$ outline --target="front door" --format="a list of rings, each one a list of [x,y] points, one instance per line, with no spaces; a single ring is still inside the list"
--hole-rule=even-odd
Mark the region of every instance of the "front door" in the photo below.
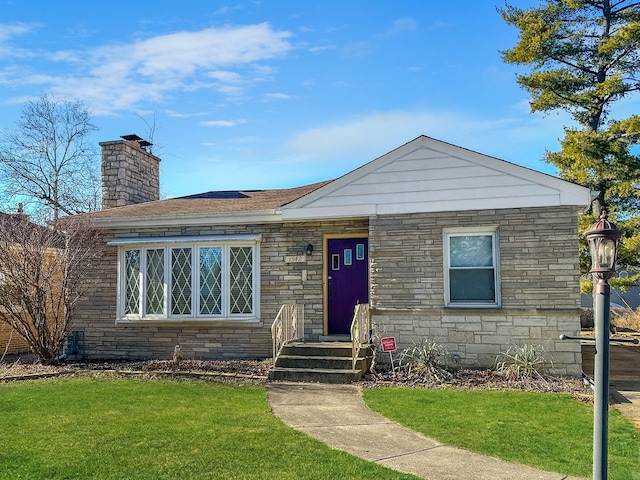
[[[350,333],[350,327],[354,313],[355,305],[361,303],[368,303],[369,299],[368,268],[368,238],[340,238],[327,240],[327,270],[328,274],[327,281],[327,326],[329,335],[342,335]]]

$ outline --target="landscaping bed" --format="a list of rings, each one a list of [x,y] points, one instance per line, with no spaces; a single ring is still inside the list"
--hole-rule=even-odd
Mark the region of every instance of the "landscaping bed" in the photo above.
[[[44,366],[34,362],[18,360],[0,363],[0,381],[46,377],[56,375],[92,374],[90,375],[111,374],[154,376],[190,376],[228,381],[239,381],[260,384],[266,384],[268,373],[273,361],[269,360],[184,360],[177,364],[170,360],[73,362],[50,366]],[[581,379],[560,377],[541,377],[521,379],[508,378],[491,370],[481,370],[462,369],[452,372],[451,377],[444,378],[431,375],[409,374],[401,372],[395,374],[384,370],[375,373],[368,373],[356,384],[364,388],[392,385],[431,388],[484,389],[505,389],[538,392],[566,392],[582,400],[591,398],[592,390]]]
[[[409,375],[402,372],[394,374],[389,371],[375,374],[371,373],[366,374],[358,384],[365,388],[369,388],[377,386],[405,386],[431,388],[451,388],[463,390],[474,389],[497,390],[514,390],[544,393],[566,392],[581,400],[591,401],[593,392],[589,385],[581,379],[575,378],[545,376],[517,379],[513,377],[509,378],[490,370],[460,369],[453,372],[450,378],[438,378],[428,375]]]

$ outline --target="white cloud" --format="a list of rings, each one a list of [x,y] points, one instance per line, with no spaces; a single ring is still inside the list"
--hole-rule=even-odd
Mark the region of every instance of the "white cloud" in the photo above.
[[[310,52],[315,53],[321,52],[329,50],[334,50],[338,47],[335,45],[323,45],[319,46],[311,47],[309,49]]]
[[[5,24],[0,24],[0,58],[21,58],[33,56],[33,53],[23,48],[19,48],[12,44],[12,40],[16,37],[27,34],[37,29],[40,25],[34,24],[18,22],[19,23]]]
[[[169,117],[178,118],[189,118],[206,115],[206,113],[204,112],[187,113],[183,112],[179,112],[172,110],[168,109],[170,110],[165,110],[165,112]]]
[[[562,134],[562,125],[565,119],[550,119],[539,116],[504,118],[477,118],[457,112],[437,111],[387,111],[376,112],[302,132],[290,139],[285,146],[285,152],[291,162],[303,162],[322,161],[323,165],[332,164],[341,164],[348,170],[380,156],[419,136],[424,135],[539,170],[546,170],[546,165],[540,161],[546,145],[549,149],[549,138],[556,138]]]
[[[231,127],[246,123],[246,120],[242,119],[238,120],[214,120],[198,122],[200,126],[209,127]]]
[[[282,99],[284,100],[293,98],[290,95],[282,93],[275,92],[273,93],[267,93],[266,96],[267,99],[271,99],[276,100]]]
[[[242,80],[242,76],[236,72],[230,71],[213,71],[208,74],[208,76],[217,80],[221,82],[228,83],[240,83]]]
[[[104,45],[92,50],[55,52],[48,54],[44,60],[54,61],[65,66],[64,74],[46,76],[34,74],[13,79],[17,82],[38,84],[51,90],[53,94],[65,97],[81,97],[96,114],[109,114],[125,109],[129,110],[142,101],[160,102],[170,91],[202,89],[213,89],[224,95],[240,95],[245,87],[270,78],[273,74],[274,68],[260,63],[284,56],[292,47],[288,40],[291,34],[285,31],[274,31],[268,23],[253,25],[207,29],[190,32],[180,32],[152,37],[127,44]],[[12,32],[7,28],[4,35],[8,35]]]
[[[0,24],[0,43],[6,42],[14,37],[28,33],[32,31],[39,26],[36,24],[31,24],[19,22],[18,23],[6,24]]]
[[[409,31],[413,31],[417,29],[417,24],[415,20],[409,17],[406,17],[395,20],[385,33],[387,35],[394,35],[402,33]]]

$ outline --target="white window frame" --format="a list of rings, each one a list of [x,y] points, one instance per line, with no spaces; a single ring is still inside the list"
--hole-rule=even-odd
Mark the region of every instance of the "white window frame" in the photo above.
[[[117,293],[117,323],[209,321],[257,322],[261,316],[259,311],[260,303],[260,235],[239,235],[237,236],[210,236],[166,238],[120,239],[113,240],[108,244],[118,246]],[[222,306],[220,314],[208,315],[200,315],[200,277],[199,258],[200,248],[217,247],[222,248]],[[230,250],[239,247],[251,248],[252,258],[252,292],[251,313],[231,314],[230,287]],[[191,314],[172,315],[171,268],[172,250],[178,248],[191,248]],[[155,249],[164,249],[164,275],[163,314],[143,314],[146,310],[146,251]],[[139,313],[125,314],[126,290],[125,251],[140,250],[140,264],[139,281],[140,288]]]
[[[469,227],[463,228],[445,229],[443,242],[444,252],[444,284],[445,306],[453,308],[501,308],[501,288],[499,234],[497,226],[486,226],[484,227]],[[469,302],[451,301],[450,294],[450,238],[461,236],[492,236],[492,253],[493,261],[495,297],[493,302]]]

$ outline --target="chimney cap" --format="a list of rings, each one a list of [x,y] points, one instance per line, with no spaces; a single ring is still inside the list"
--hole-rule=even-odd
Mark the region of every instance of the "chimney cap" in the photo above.
[[[142,138],[135,134],[131,134],[127,135],[122,135],[121,138],[128,141],[136,141],[143,140]]]
[[[147,151],[146,147],[149,147],[153,145],[152,143],[140,137],[136,134],[129,134],[127,135],[122,135],[121,138],[122,138],[126,141],[133,143],[137,143],[139,147],[143,149],[145,151]]]

